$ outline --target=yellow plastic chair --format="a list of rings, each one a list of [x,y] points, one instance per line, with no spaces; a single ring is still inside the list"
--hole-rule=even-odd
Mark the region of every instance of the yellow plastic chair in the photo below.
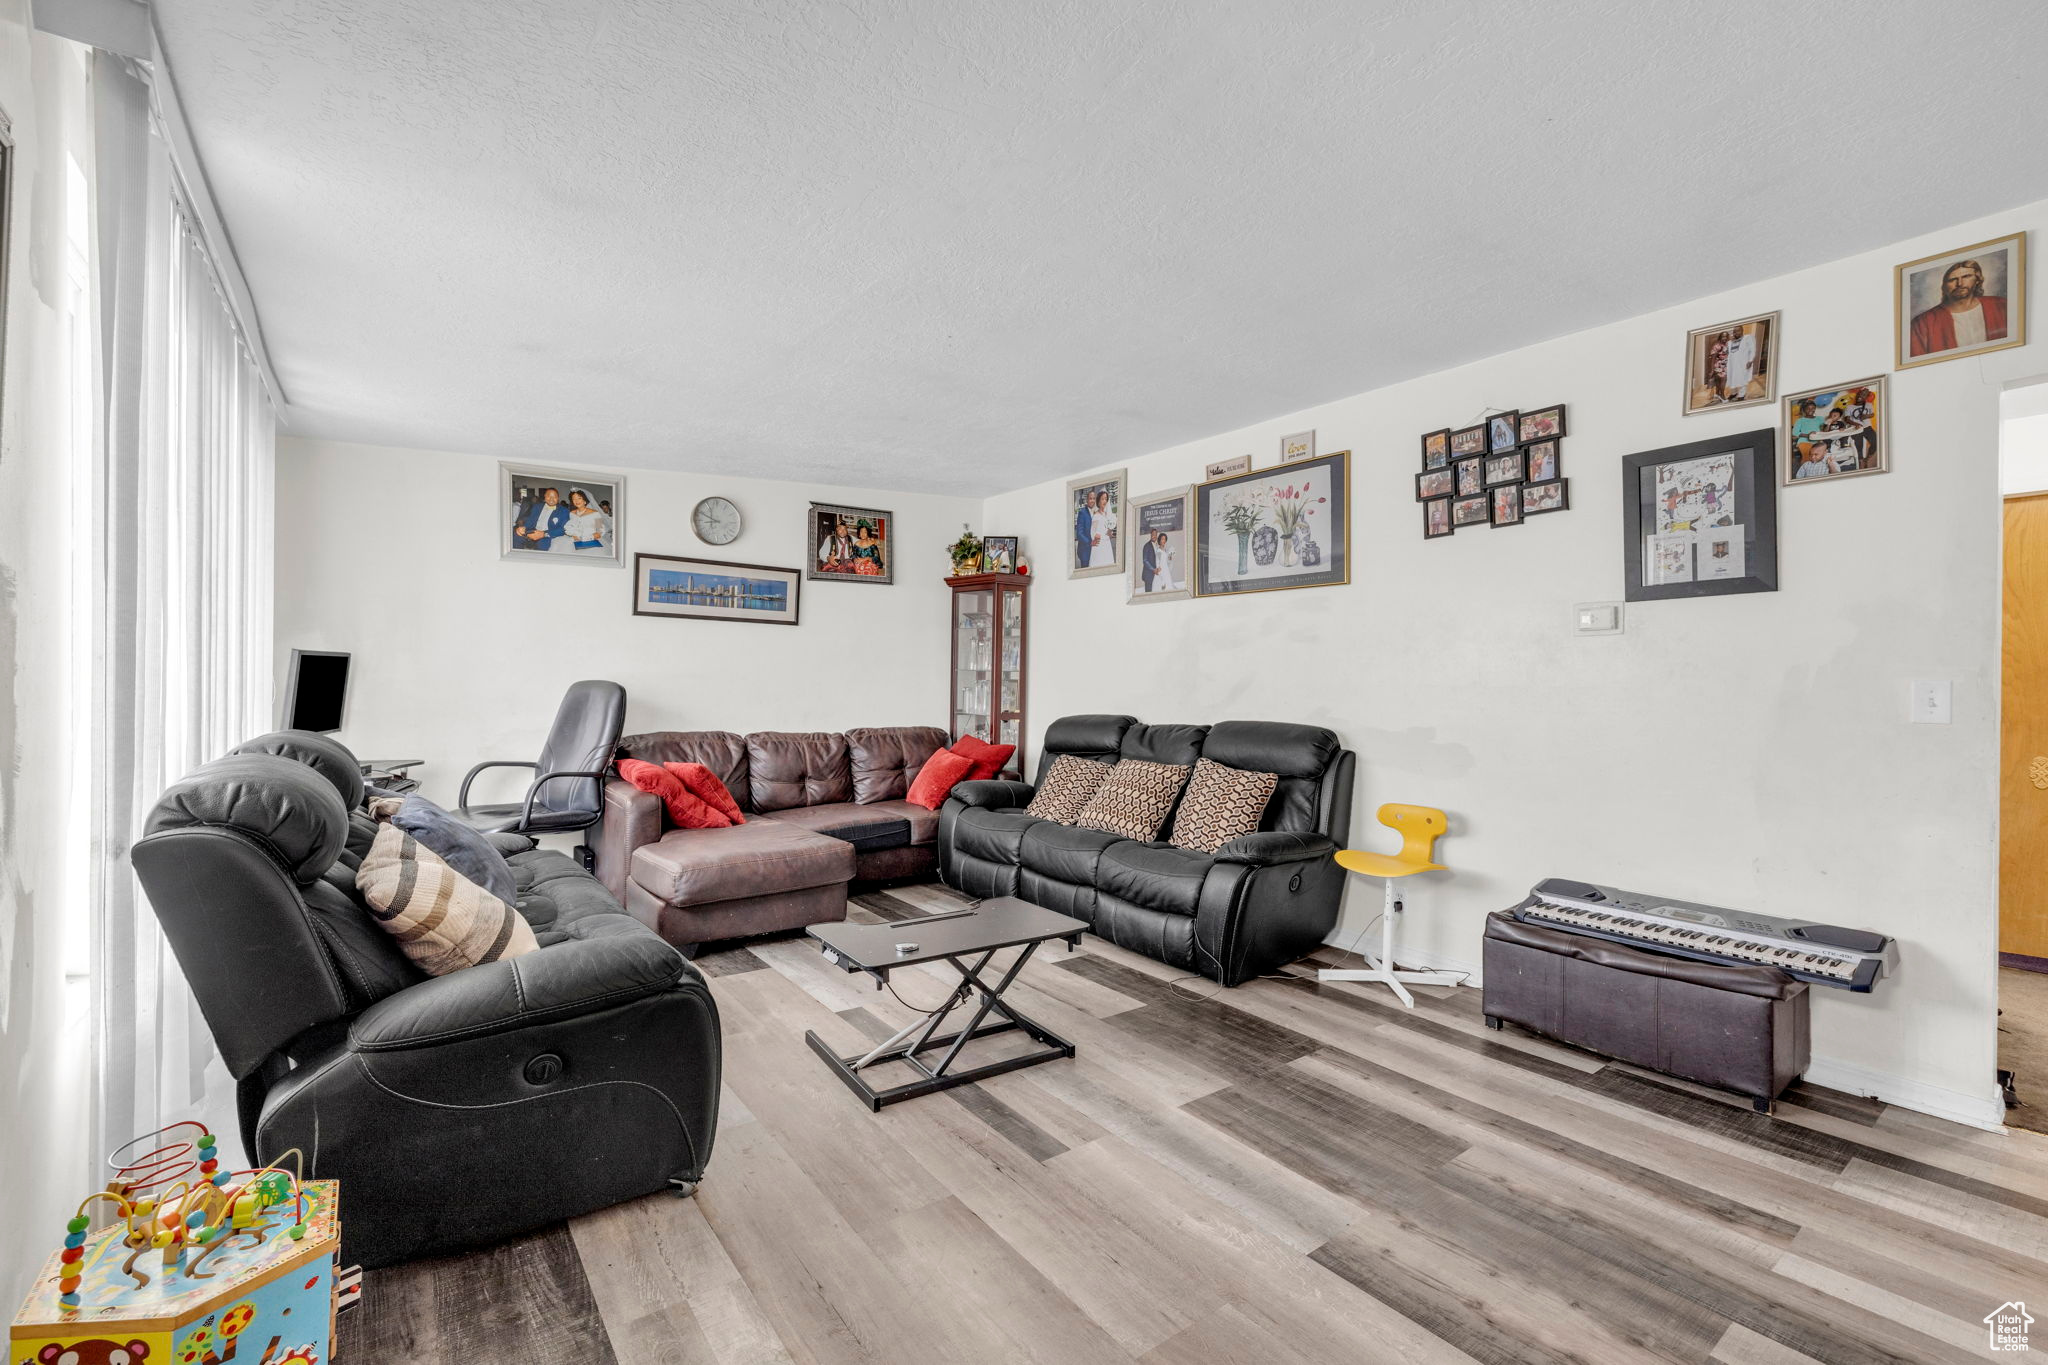
[[[1391,802],[1378,808],[1377,820],[1402,834],[1402,850],[1390,855],[1355,849],[1343,849],[1332,856],[1349,872],[1382,879],[1385,893],[1381,927],[1381,953],[1376,957],[1363,951],[1368,969],[1324,969],[1317,972],[1319,981],[1379,982],[1387,985],[1409,1009],[1414,1007],[1414,998],[1404,984],[1457,985],[1466,975],[1459,972],[1397,969],[1394,956],[1395,924],[1404,907],[1397,885],[1402,878],[1424,872],[1449,869],[1433,860],[1434,841],[1447,831],[1447,816],[1439,809]]]

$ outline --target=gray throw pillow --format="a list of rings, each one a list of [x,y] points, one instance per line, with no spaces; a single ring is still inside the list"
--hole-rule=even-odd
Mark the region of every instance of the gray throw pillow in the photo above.
[[[432,802],[416,795],[405,796],[390,817],[392,823],[443,859],[449,866],[509,905],[517,898],[514,874],[505,859],[482,833]]]

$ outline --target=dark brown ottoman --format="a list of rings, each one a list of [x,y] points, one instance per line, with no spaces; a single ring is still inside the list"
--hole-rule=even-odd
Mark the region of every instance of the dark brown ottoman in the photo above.
[[[1693,961],[1521,922],[1504,910],[1489,916],[1484,937],[1483,1009],[1490,1028],[1509,1022],[1621,1061],[1751,1097],[1758,1112],[1770,1112],[1772,1101],[1807,1068],[1810,1050],[1808,985],[1771,966]]]

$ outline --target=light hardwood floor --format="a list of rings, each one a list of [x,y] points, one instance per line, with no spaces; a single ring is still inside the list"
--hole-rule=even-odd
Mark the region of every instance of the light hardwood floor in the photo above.
[[[1475,989],[1432,989],[1410,1013],[1376,987],[1315,984],[1311,964],[1228,991],[1088,937],[1079,953],[1043,946],[1008,998],[1079,1046],[1079,1055],[870,1114],[803,1045],[809,1028],[850,1053],[914,1017],[904,1003],[826,965],[804,938],[760,942],[705,957],[725,1026],[723,1111],[711,1169],[694,1199],[654,1196],[483,1253],[374,1272],[336,1347],[341,1364],[428,1363],[1032,1362],[1036,1365],[1356,1365],[1360,1362],[1884,1362],[1988,1359],[1983,1316],[2012,1299],[2048,1306],[2048,1138],[1976,1131],[1836,1092],[1800,1087],[1767,1119],[1736,1101],[1516,1032],[1485,1030]],[[941,887],[860,896],[853,917],[888,920],[955,903]],[[941,968],[897,973],[896,991],[928,1007],[952,984]]]

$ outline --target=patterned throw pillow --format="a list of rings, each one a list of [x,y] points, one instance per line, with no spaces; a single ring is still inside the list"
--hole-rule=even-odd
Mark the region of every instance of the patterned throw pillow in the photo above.
[[[1156,839],[1191,771],[1188,767],[1133,760],[1119,761],[1073,823],[1142,842]]]
[[[1267,805],[1278,784],[1276,773],[1238,770],[1202,757],[1197,762],[1187,792],[1176,816],[1170,842],[1176,847],[1212,854],[1234,838],[1257,831]]]
[[[1070,755],[1060,755],[1055,758],[1044,779],[1025,811],[1027,815],[1071,825],[1111,773],[1111,765]]]
[[[437,854],[395,824],[384,823],[356,875],[356,887],[383,928],[396,937],[403,952],[428,975],[443,976],[463,968],[537,951],[539,945],[529,925],[511,906],[460,874]]]

